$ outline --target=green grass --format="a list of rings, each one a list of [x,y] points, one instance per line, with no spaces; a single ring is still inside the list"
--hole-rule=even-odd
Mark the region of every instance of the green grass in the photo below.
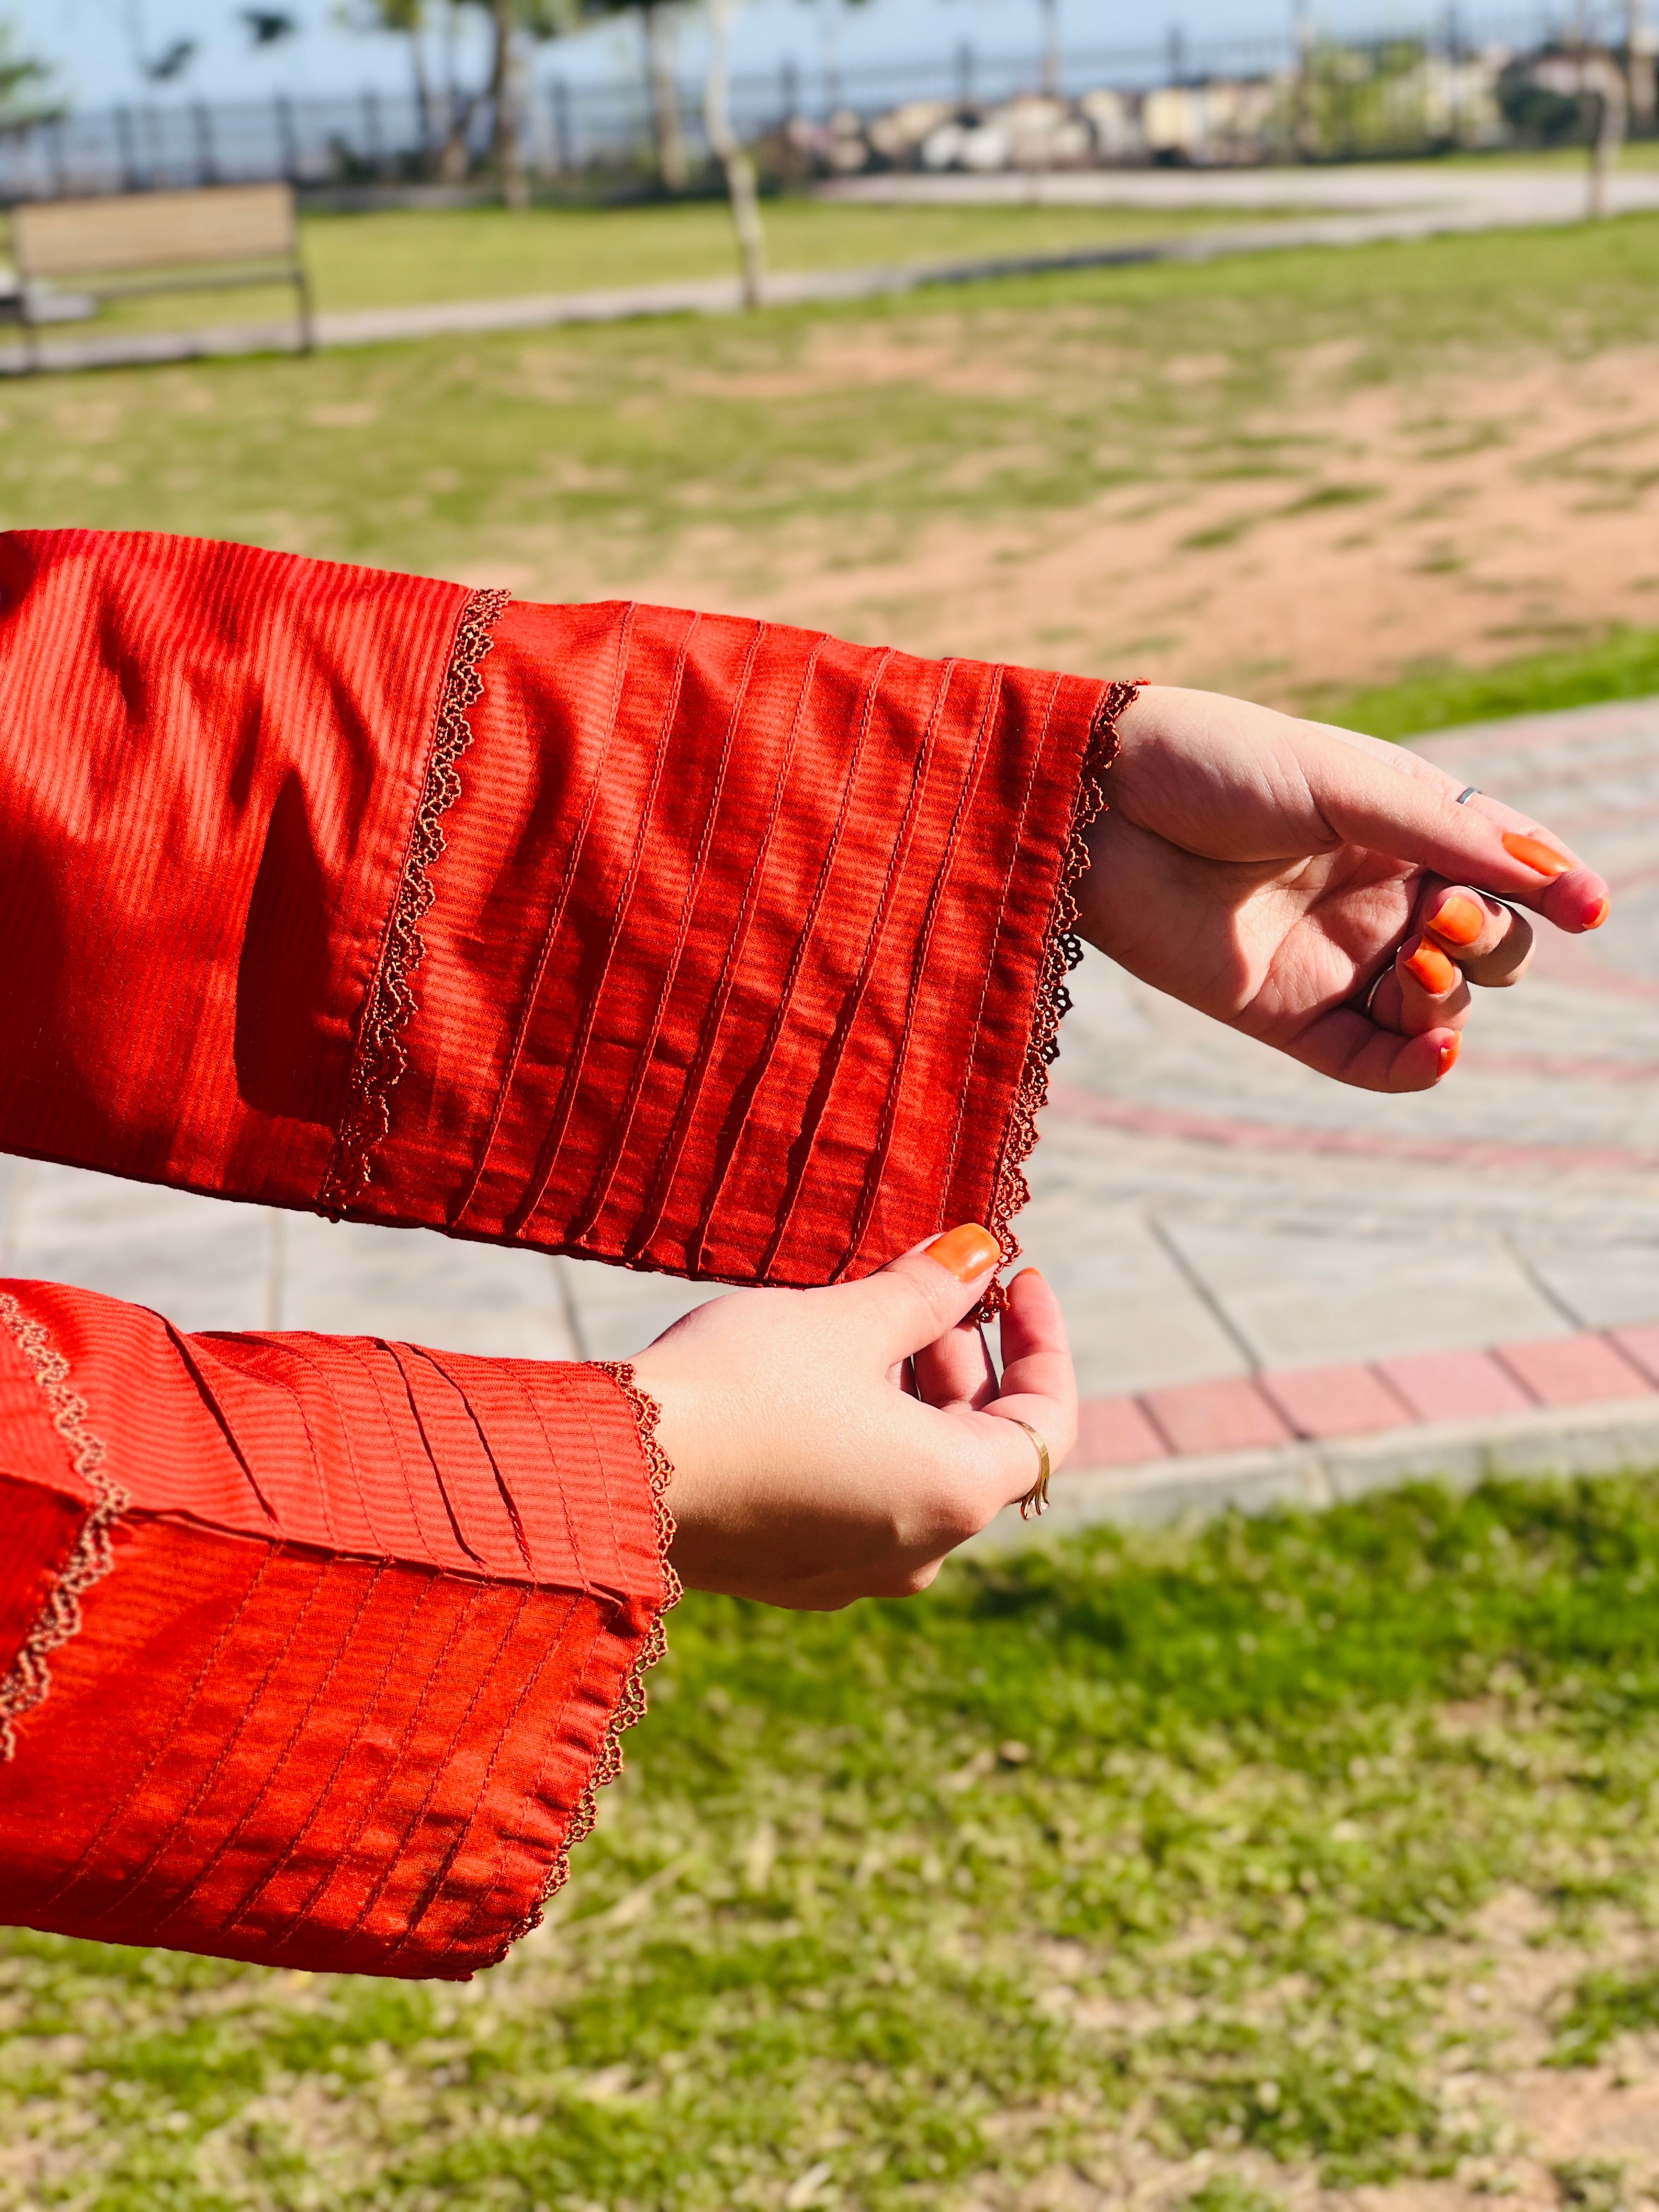
[[[675,283],[732,276],[737,267],[730,218],[721,201],[700,201],[606,209],[465,210],[304,216],[301,246],[319,308],[329,311]],[[1273,211],[1154,210],[1105,208],[860,206],[790,197],[764,204],[769,265],[781,271],[1058,253],[1133,244],[1242,220],[1272,220]],[[163,328],[259,319],[291,312],[292,292],[258,289],[223,293],[184,293],[110,306],[100,315],[102,326]]]
[[[770,579],[782,545],[833,544],[835,560],[884,558],[941,516],[970,527],[1074,511],[1115,487],[1145,484],[1151,498],[1177,477],[1281,476],[1297,497],[1319,471],[1289,427],[1260,430],[1310,348],[1349,349],[1344,375],[1364,384],[1533,348],[1576,356],[1659,333],[1659,219],[1644,216],[1576,231],[1506,234],[1353,250],[1265,254],[1207,267],[1155,266],[1006,281],[842,309],[449,340],[301,360],[270,358],[61,378],[0,386],[0,523],[160,528],[229,537],[452,575],[508,563],[518,588],[556,596],[614,587],[711,533],[737,546],[727,588],[741,589],[744,556]],[[1217,365],[1202,379],[1170,373],[1192,362]]]
[[[1351,505],[1361,528],[1378,492],[1343,452],[1309,439],[1296,404],[1312,362],[1328,386],[1427,389],[1437,376],[1501,376],[1509,364],[1650,344],[1659,334],[1659,216],[1589,227],[1007,280],[843,307],[436,341],[292,360],[276,356],[0,385],[0,525],[146,527],[236,538],[388,567],[503,582],[531,599],[697,589],[721,605],[775,605],[779,577],[797,577],[790,615],[921,649],[1010,650],[1004,639],[943,635],[937,604],[905,592],[902,565],[924,533],[944,523],[1004,560],[1109,495],[1157,505],[1219,481],[1282,483],[1284,515]],[[1659,689],[1652,633],[1629,631],[1487,672],[1431,669],[1383,690],[1305,697],[1263,663],[1179,672],[1304,703],[1392,737],[1483,716]],[[319,219],[318,234],[337,241],[342,299],[380,265],[387,297],[458,282],[456,239],[477,241],[459,264],[495,290],[512,240],[580,234],[582,282],[602,273],[606,224],[635,224],[665,253],[703,225],[714,252],[723,216],[705,206],[516,219],[501,214]],[[1094,629],[1012,641],[1019,656],[1109,669],[1139,655],[1104,594]],[[1189,534],[1198,563],[1249,559],[1249,518],[1222,519]],[[827,210],[821,243],[853,240],[865,219],[959,217],[963,210]],[[900,580],[819,613],[816,579],[881,569]],[[1639,455],[1620,481],[1616,441],[1598,450],[1595,496],[1646,496]],[[971,210],[1010,221],[1074,210]]]
[[[322,306],[341,307],[601,288],[730,275],[735,264],[731,223],[723,203],[702,202],[590,210],[539,209],[516,216],[499,210],[306,217],[303,242]],[[1215,223],[1210,212],[1051,207],[888,207],[851,205],[793,198],[766,202],[763,210],[770,263],[781,270],[1054,252],[1135,242]]]
[[[1518,1885],[1556,1936],[1593,1949],[1602,1921],[1642,1922],[1656,1901],[1650,1803],[1659,1780],[1659,1485],[1634,1480],[1382,1497],[1316,1519],[1225,1520],[1193,1535],[1080,1540],[991,1565],[956,1565],[927,1599],[816,1619],[693,1599],[676,1615],[652,1711],[551,1923],[495,1972],[462,1987],[279,1973],[12,1933],[0,1951],[0,2204],[118,2212],[221,2212],[221,2207],[594,2207],[649,2212],[772,2205],[816,2171],[811,2201],[869,2209],[1008,2203],[1036,2175],[1069,2169],[1108,2185],[1124,2130],[1170,2164],[1210,2151],[1198,2212],[1267,2212],[1276,2172],[1341,2185],[1453,2170],[1489,2133],[1468,2084],[1487,2057],[1454,1999],[1480,1968],[1480,1908]],[[1583,2050],[1653,2005],[1595,1985],[1582,2000]]]
[[[1605,1969],[1585,1975],[1574,1990],[1570,2004],[1558,2024],[1553,2057],[1557,2065],[1570,2066],[1595,2063],[1620,2035],[1649,2033],[1659,2027],[1659,1973],[1645,1972],[1634,1975]]]
[[[1390,686],[1310,701],[1308,711],[1382,738],[1403,738],[1453,726],[1526,714],[1547,712],[1598,702],[1659,695],[1659,631],[1619,630],[1596,646],[1580,650],[1528,656],[1493,668],[1431,670]]]
[[[1590,158],[1588,143],[1561,146],[1491,153],[1465,153],[1436,157],[1436,167],[1444,162],[1459,167],[1559,170],[1586,169]],[[1615,169],[1628,168],[1644,172],[1659,167],[1659,136],[1628,141],[1620,148]]]

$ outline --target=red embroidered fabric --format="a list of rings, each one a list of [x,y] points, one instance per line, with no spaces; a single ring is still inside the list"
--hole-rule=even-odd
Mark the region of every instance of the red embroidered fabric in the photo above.
[[[559,1878],[594,1784],[615,1771],[612,1727],[636,1713],[635,1671],[657,1650],[656,1624],[672,1589],[639,1431],[623,1382],[595,1366],[472,1358],[360,1340],[179,1334],[155,1316],[92,1293],[31,1283],[8,1286],[27,1321],[46,1329],[119,1468],[128,1499],[114,1529],[114,1567],[84,1599],[79,1631],[49,1653],[50,1693],[16,1724],[19,1755],[0,1766],[0,1918],[52,1930],[309,1968],[461,1978],[499,1959]],[[40,1386],[10,1328],[0,1327],[0,1426],[9,1453],[0,1486],[0,1679],[15,1665],[52,1572],[68,1556],[93,1494],[38,1409]]]
[[[992,1217],[1034,1024],[1076,799],[1106,685],[967,661],[928,662],[776,626],[647,607],[511,607],[500,616],[431,878],[395,1073],[354,1158],[337,1161],[387,961],[450,665],[470,596],[457,587],[188,541],[22,532],[0,540],[0,831],[9,863],[0,883],[0,1146],[191,1188],[730,1279],[807,1284],[865,1273],[946,1222]]]
[[[871,650],[778,626],[642,606],[504,607],[501,595],[194,541],[73,532],[0,535],[0,1147],[227,1195],[740,1281],[816,1283],[862,1273],[950,1221],[1009,1224],[1060,988],[1074,835],[1127,691],[1062,676]],[[307,1966],[461,1976],[502,1954],[584,1832],[673,1596],[660,1492],[668,1472],[627,1371],[472,1360],[372,1341],[179,1335],[155,1316],[79,1291],[20,1284],[0,1294],[0,1916],[48,1929]]]

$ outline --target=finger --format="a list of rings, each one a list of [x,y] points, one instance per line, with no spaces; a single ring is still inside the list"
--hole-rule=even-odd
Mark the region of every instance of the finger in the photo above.
[[[1460,1030],[1468,1018],[1471,1000],[1468,984],[1460,969],[1436,943],[1420,935],[1407,941],[1395,957],[1395,974],[1400,989],[1399,1032],[1411,1038],[1442,1027]]]
[[[991,1502],[996,1508],[1025,1497],[1038,1478],[1040,1462],[1026,1427],[1036,1431],[1048,1448],[1051,1469],[1058,1468],[1076,1441],[1077,1398],[1074,1372],[1062,1311],[1054,1291],[1034,1267],[1014,1278],[1001,1322],[1004,1358],[1002,1388],[994,1401],[971,1419],[971,1430],[984,1462]]]
[[[960,1406],[975,1409],[995,1397],[999,1382],[982,1329],[977,1322],[966,1320],[916,1352],[913,1364],[921,1398],[934,1407]]]
[[[1291,1055],[1318,1073],[1357,1087],[1395,1095],[1432,1090],[1455,1066],[1462,1041],[1455,1029],[1443,1025],[1412,1036],[1390,1033],[1352,1005],[1330,1009],[1310,1022],[1287,1047]],[[1388,978],[1376,996],[1382,1001]]]
[[[1381,1029],[1396,1035],[1407,1034],[1403,1016],[1403,993],[1401,981],[1396,964],[1392,963],[1379,978],[1364,1002],[1364,1011],[1370,1022]]]
[[[1318,812],[1338,837],[1428,868],[1455,884],[1470,883],[1541,912],[1557,927],[1574,933],[1600,927],[1609,908],[1607,886],[1553,832],[1482,794],[1462,805],[1453,778],[1400,747],[1391,752],[1350,743],[1322,726],[1310,726],[1319,736],[1304,757],[1304,772]]]
[[[1506,988],[1518,981],[1530,962],[1534,944],[1534,931],[1523,914],[1464,884],[1431,888],[1419,909],[1422,925],[1450,955],[1471,982],[1485,988]]]
[[[1040,1398],[1062,1408],[1074,1426],[1076,1395],[1074,1369],[1063,1311],[1058,1296],[1036,1267],[1022,1268],[1008,1285],[1008,1302],[1000,1321],[1003,1361],[998,1401],[1006,1410],[1010,1401]],[[1051,1436],[1048,1439],[1056,1465],[1060,1455]]]
[[[927,1245],[904,1254],[876,1273],[837,1291],[866,1322],[884,1368],[916,1353],[954,1328],[975,1305],[1002,1259],[1000,1243],[988,1230],[977,1224],[965,1224],[946,1231]]]

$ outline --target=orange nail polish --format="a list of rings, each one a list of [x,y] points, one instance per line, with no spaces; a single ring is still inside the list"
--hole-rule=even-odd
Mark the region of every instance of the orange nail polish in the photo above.
[[[1424,988],[1435,996],[1446,995],[1454,987],[1458,972],[1448,957],[1437,947],[1425,942],[1406,959],[1404,965]]]
[[[975,1224],[966,1224],[944,1232],[926,1248],[928,1255],[961,1282],[969,1282],[994,1267],[1000,1261],[1001,1253],[998,1241],[986,1228]]]
[[[1503,845],[1513,858],[1547,878],[1553,878],[1568,872],[1572,865],[1565,856],[1540,840],[1522,833],[1504,830],[1502,834]]]
[[[1607,920],[1609,910],[1609,901],[1604,896],[1597,903],[1591,915],[1587,918],[1583,926],[1588,930],[1599,929]]]
[[[1455,1064],[1461,1050],[1461,1036],[1455,1036],[1450,1042],[1441,1048],[1437,1069],[1437,1078],[1443,1078]]]
[[[1486,914],[1475,899],[1456,892],[1446,898],[1428,926],[1438,935],[1458,945],[1471,945],[1481,933],[1486,923]]]

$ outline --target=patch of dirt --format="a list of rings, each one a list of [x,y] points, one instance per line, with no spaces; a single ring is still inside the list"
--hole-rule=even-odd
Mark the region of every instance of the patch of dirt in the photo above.
[[[1551,1911],[1531,1893],[1516,1887],[1498,1893],[1473,1917],[1464,1940],[1404,1942],[1413,1963],[1443,1983],[1439,2100],[1486,2147],[1461,2160],[1453,2175],[1348,2188],[1327,2188],[1310,2166],[1287,2166],[1246,2144],[1220,2141],[1186,2159],[1158,2148],[1154,2100],[1147,2095],[1112,2127],[1085,2139],[1071,2162],[1054,2165],[1023,2181],[981,2182],[957,2212],[1180,2212],[1192,2195],[1220,2176],[1288,2212],[1490,2212],[1500,2198],[1517,2212],[1652,2212],[1659,2204],[1659,2034],[1626,2037],[1594,2067],[1551,2067],[1552,2026],[1579,1980],[1590,1967],[1638,1972],[1654,1960],[1654,1930],[1610,1911],[1579,1941],[1565,1940]],[[1054,2014],[1138,2030],[1170,2023],[1170,2012],[1138,2017],[1133,2008],[1056,2001]],[[1072,1999],[1071,1978],[1087,1975],[1087,1946],[1055,1941],[1041,1948],[1042,1964],[1058,1977],[1056,2000]],[[992,2119],[986,2130],[1005,2150],[1030,2134],[1042,2112],[1015,2110]]]
[[[1214,478],[1212,453],[1164,444],[1162,483],[1119,486],[1081,508],[921,521],[899,544],[854,553],[839,532],[794,522],[762,544],[700,533],[649,573],[584,578],[578,587],[757,613],[931,654],[952,651],[1233,689],[1280,701],[1317,689],[1388,682],[1425,664],[1486,665],[1595,637],[1615,623],[1659,625],[1659,347],[1629,347],[1587,359],[1462,368],[1402,385],[1340,385],[1325,355],[1300,364],[1279,408],[1258,410],[1243,427],[1276,468],[1267,477]],[[944,394],[989,372],[953,358],[948,337],[927,345],[844,334],[809,350],[799,380],[927,378]],[[1192,382],[1215,372],[1210,362],[1179,364],[1176,380]]]

